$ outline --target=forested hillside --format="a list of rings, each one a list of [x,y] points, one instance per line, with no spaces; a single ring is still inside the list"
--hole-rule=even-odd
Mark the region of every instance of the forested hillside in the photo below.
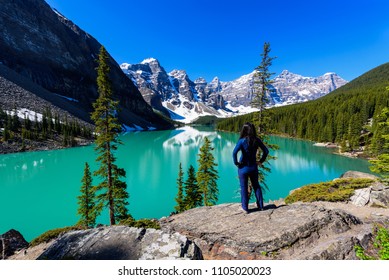
[[[322,142],[335,142],[341,144],[345,150],[354,150],[359,149],[360,145],[370,144],[374,134],[378,127],[372,119],[381,113],[382,109],[389,106],[389,91],[385,89],[389,84],[389,62],[367,72],[344,86],[321,98],[313,101],[282,107],[277,107],[270,109],[271,117],[270,126],[276,134],[285,134],[294,137]],[[243,123],[252,119],[253,114],[242,116],[224,120],[217,125],[217,129],[231,131],[238,131]]]

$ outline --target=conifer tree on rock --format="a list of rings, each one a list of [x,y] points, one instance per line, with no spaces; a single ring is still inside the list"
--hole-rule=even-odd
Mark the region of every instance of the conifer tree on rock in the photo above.
[[[96,219],[95,202],[95,195],[92,184],[92,178],[90,168],[88,162],[85,163],[84,174],[82,180],[81,179],[82,185],[80,190],[81,194],[78,198],[78,203],[79,207],[77,212],[80,216],[80,221],[79,219],[78,224],[86,227],[94,227]]]
[[[217,170],[215,168],[216,164],[215,159],[212,153],[213,148],[209,139],[205,136],[203,145],[200,149],[199,157],[198,161],[199,165],[197,173],[197,183],[202,194],[203,202],[204,206],[211,206],[216,204],[218,200],[218,195],[219,193],[217,183],[217,179],[219,178]]]
[[[93,104],[94,110],[91,117],[95,124],[96,144],[95,150],[98,155],[96,161],[100,163],[99,169],[93,175],[100,177],[101,181],[95,188],[97,201],[96,206],[99,214],[104,207],[108,206],[110,224],[113,225],[118,221],[129,216],[127,208],[129,195],[127,191],[127,185],[122,179],[126,174],[124,169],[120,168],[115,164],[116,159],[114,152],[121,143],[118,138],[119,134],[121,130],[121,126],[116,115],[118,108],[118,101],[113,101],[112,84],[109,77],[110,69],[108,63],[109,59],[108,54],[104,47],[102,46],[99,53],[97,73],[97,81],[99,96],[95,103]]]

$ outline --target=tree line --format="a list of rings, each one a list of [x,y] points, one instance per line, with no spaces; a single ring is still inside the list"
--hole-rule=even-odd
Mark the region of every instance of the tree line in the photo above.
[[[8,142],[21,142],[22,151],[25,145],[25,140],[38,141],[36,142],[45,141],[50,139],[54,140],[64,147],[74,146],[77,144],[76,137],[81,137],[87,139],[91,139],[93,138],[91,127],[84,125],[73,119],[69,120],[66,114],[62,119],[58,113],[53,114],[50,108],[45,108],[41,117],[40,118],[36,112],[34,116],[34,120],[31,120],[30,117],[25,114],[23,118],[19,118],[16,106],[12,111],[5,111],[0,108],[0,126],[3,130],[0,130],[1,140]]]

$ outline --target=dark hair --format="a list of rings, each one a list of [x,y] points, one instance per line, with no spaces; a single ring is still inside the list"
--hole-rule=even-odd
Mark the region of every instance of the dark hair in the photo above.
[[[249,147],[251,147],[255,144],[257,140],[257,136],[255,128],[253,124],[248,122],[243,125],[243,126],[240,133],[240,139],[245,138],[248,140]]]

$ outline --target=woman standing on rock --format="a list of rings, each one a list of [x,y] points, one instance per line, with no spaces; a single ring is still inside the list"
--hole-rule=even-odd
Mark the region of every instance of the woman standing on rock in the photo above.
[[[241,190],[241,202],[243,210],[247,213],[249,213],[248,206],[249,201],[248,192],[248,181],[249,177],[253,187],[256,199],[257,206],[259,210],[263,210],[263,200],[262,191],[258,181],[258,165],[262,165],[266,158],[269,152],[267,148],[259,138],[257,137],[254,125],[250,123],[245,123],[242,128],[240,133],[240,137],[233,151],[233,159],[234,163],[238,168],[238,172]],[[263,151],[262,155],[259,161],[257,161],[257,153],[259,152],[259,148]],[[237,159],[237,155],[240,150],[241,152],[241,156],[239,162]]]

